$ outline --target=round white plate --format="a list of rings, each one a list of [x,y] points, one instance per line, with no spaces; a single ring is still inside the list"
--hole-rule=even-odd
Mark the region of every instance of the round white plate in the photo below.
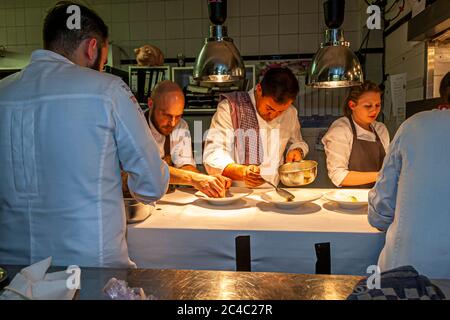
[[[357,209],[366,206],[368,203],[368,190],[339,190],[337,191],[333,191],[328,193],[324,195],[324,199],[333,202],[337,203],[341,208],[346,209]]]
[[[251,189],[247,188],[235,187],[231,187],[227,192],[228,197],[227,195],[225,198],[211,198],[199,191],[195,193],[197,197],[206,201],[212,205],[221,206],[228,205],[234,203],[243,198],[249,195],[253,192]]]
[[[286,188],[286,190],[293,194],[296,198],[292,201],[288,201],[282,197],[274,190],[261,195],[261,197],[263,200],[273,204],[277,207],[281,209],[291,209],[299,207],[307,203],[312,202],[321,198],[322,198],[323,194],[322,192],[313,190],[293,190]]]

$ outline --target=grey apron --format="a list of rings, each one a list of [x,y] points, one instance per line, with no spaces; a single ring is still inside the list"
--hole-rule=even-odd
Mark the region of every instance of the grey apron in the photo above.
[[[376,142],[362,140],[358,139],[355,125],[350,115],[348,118],[350,122],[352,130],[353,136],[353,142],[351,154],[349,160],[349,171],[368,172],[377,172],[381,170],[386,153],[382,143],[375,129],[371,127],[372,130],[376,137]],[[358,186],[355,188],[372,188],[376,184],[374,183]]]

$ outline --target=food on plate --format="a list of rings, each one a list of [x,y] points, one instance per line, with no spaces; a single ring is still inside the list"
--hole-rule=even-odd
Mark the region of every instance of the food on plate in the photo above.
[[[357,197],[356,197],[352,195],[350,196],[349,197],[350,202],[358,202],[358,201]]]

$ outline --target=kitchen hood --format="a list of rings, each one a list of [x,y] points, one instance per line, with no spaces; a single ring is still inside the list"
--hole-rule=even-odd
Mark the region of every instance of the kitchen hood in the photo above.
[[[245,68],[243,60],[238,50],[234,44],[232,39],[228,37],[227,31],[227,27],[222,25],[225,23],[227,15],[227,0],[208,0],[209,15],[212,25],[210,27],[210,36],[205,41],[205,43],[195,63],[193,75],[194,79],[204,84],[227,84],[239,82],[245,80]]]
[[[408,23],[408,41],[421,41],[436,40],[441,41],[450,40],[450,0],[437,0],[430,5],[423,11],[411,19]]]

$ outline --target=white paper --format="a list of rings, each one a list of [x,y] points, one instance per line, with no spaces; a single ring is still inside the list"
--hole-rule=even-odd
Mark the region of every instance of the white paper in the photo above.
[[[406,85],[407,73],[401,73],[403,74],[391,75],[389,79],[391,88],[392,110],[393,114],[397,121],[397,125],[399,125],[406,120]]]

